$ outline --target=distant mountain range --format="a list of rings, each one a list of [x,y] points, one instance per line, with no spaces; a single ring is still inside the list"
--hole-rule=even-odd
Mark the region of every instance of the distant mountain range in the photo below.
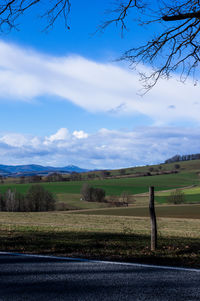
[[[30,165],[18,165],[14,166],[8,165],[0,165],[0,175],[8,176],[10,175],[15,176],[26,175],[43,174],[47,174],[53,172],[67,173],[78,172],[78,173],[83,172],[89,171],[89,170],[81,168],[77,167],[79,166],[70,165],[63,167],[58,167],[44,166],[32,164]]]

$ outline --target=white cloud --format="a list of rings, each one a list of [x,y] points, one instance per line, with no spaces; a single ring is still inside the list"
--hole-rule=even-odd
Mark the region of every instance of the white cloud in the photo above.
[[[10,146],[16,147],[20,147],[27,144],[28,140],[27,139],[24,135],[20,134],[9,134],[2,136],[0,139],[0,144],[1,142],[6,144]]]
[[[46,137],[46,140],[43,142],[46,144],[48,144],[55,141],[63,140],[67,140],[69,136],[68,130],[66,128],[62,128],[60,129],[54,134],[49,137]]]
[[[172,80],[162,80],[148,93],[142,97],[137,94],[141,87],[141,83],[136,72],[115,64],[98,63],[79,56],[54,57],[41,54],[15,45],[0,41],[0,93],[1,97],[13,100],[17,99],[27,101],[43,95],[49,95],[63,98],[91,112],[103,112],[119,114],[141,114],[147,116],[152,119],[154,124],[160,124],[164,125],[186,120],[199,123],[200,93],[200,86],[194,87],[192,80],[188,79],[187,84],[183,84],[177,81],[176,75]],[[143,67],[144,70],[148,71],[147,67]]]
[[[73,136],[77,138],[77,139],[81,139],[88,138],[88,134],[81,130],[82,131],[75,131],[73,132]]]
[[[102,129],[93,134],[87,134],[82,131],[75,131],[79,137],[75,137],[74,132],[70,133],[67,129],[63,128],[48,137],[41,137],[12,133],[4,135],[0,135],[0,160],[1,164],[26,164],[31,163],[47,165],[62,166],[72,164],[87,168],[116,168],[147,164],[159,163],[176,154],[185,154],[198,153],[200,148],[200,128],[193,129],[185,128],[186,129],[167,127],[144,127],[127,132]]]

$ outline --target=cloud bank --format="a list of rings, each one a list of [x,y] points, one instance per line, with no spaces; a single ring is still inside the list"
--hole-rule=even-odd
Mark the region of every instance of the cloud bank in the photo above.
[[[75,131],[71,133],[65,128],[59,129],[56,133],[49,136],[41,137],[26,135],[16,133],[0,134],[0,160],[1,164],[28,164],[33,163],[38,164],[58,166],[64,166],[72,164],[87,168],[103,168],[107,169],[159,163],[164,162],[164,160],[176,154],[185,154],[198,153],[200,148],[200,128],[192,129],[186,129],[166,127],[147,127],[143,128],[139,128],[133,131],[126,132],[118,131],[113,131],[106,129],[101,129],[93,134],[89,134],[82,131]]]
[[[29,101],[42,96],[60,97],[90,112],[102,112],[116,114],[138,114],[144,115],[151,119],[153,125],[167,125],[181,121],[187,121],[199,123],[200,96],[200,88],[198,84],[195,88],[190,78],[185,85],[179,82],[175,77],[169,81],[165,80],[161,80],[158,85],[143,97],[137,94],[141,88],[141,83],[136,72],[116,64],[102,63],[97,62],[75,55],[59,57],[46,55],[21,47],[0,40],[0,99]],[[147,67],[142,67],[144,71],[149,71]]]

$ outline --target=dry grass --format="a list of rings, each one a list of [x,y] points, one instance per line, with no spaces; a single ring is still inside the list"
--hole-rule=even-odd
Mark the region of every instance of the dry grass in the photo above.
[[[158,218],[158,248],[155,253],[150,250],[150,223],[149,218],[134,217],[106,216],[80,215],[70,214],[66,212],[24,213],[12,213],[0,212],[0,250],[5,251],[51,254],[61,256],[83,257],[85,258],[113,260],[171,265],[188,266],[200,268],[200,236],[199,232],[200,226],[200,220],[194,219],[180,219]]]
[[[65,212],[52,212],[30,213],[22,213],[0,212],[0,225],[1,229],[9,228],[14,230],[16,227],[23,226],[29,228],[33,227],[40,230],[65,231],[73,231],[78,232],[82,231],[91,232],[98,232],[123,233],[128,229],[130,233],[145,234],[149,234],[150,228],[150,222],[149,218],[145,217],[102,216],[78,214],[78,215]],[[189,237],[194,238],[199,238],[200,220],[198,219],[186,219],[164,218],[158,218],[158,226],[159,234],[163,236]]]

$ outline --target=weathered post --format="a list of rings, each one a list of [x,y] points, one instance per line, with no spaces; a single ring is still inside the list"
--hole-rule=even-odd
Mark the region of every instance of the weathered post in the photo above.
[[[149,209],[151,221],[151,250],[154,251],[156,249],[157,245],[157,228],[156,217],[154,203],[154,187],[152,186],[150,187],[149,188]]]

